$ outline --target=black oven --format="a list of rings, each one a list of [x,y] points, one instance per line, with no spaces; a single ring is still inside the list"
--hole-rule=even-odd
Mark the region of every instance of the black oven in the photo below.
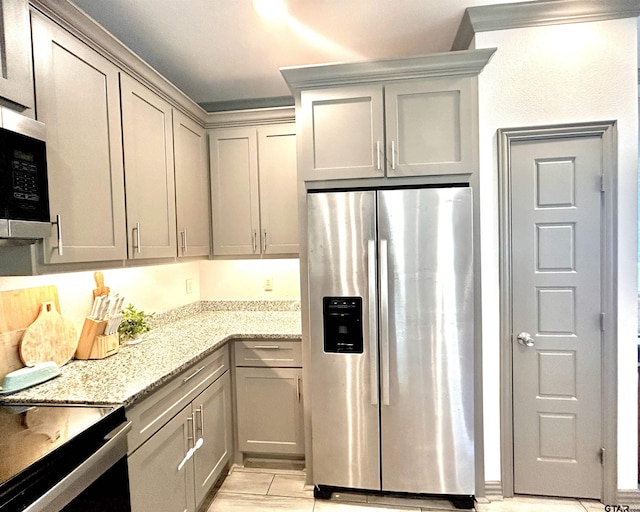
[[[131,512],[126,454],[127,450],[127,434],[131,427],[125,416],[123,407],[58,406],[51,405],[25,406],[6,405],[0,407],[0,512],[16,511],[41,512],[107,512]]]

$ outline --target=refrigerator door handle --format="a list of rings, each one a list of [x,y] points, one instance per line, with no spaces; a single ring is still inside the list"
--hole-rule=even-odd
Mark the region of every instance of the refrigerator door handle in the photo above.
[[[380,290],[380,336],[382,372],[382,404],[387,406],[390,405],[390,379],[389,346],[389,316],[388,293],[388,257],[387,246],[388,244],[386,239],[379,239]]]
[[[371,405],[377,406],[379,401],[378,380],[377,333],[377,309],[376,286],[376,249],[374,240],[367,240],[367,247],[368,269],[368,294],[369,334],[369,353],[370,375]]]

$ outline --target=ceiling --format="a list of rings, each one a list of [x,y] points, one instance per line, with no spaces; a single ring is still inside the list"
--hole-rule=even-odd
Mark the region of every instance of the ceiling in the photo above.
[[[292,104],[291,94],[279,72],[279,67],[334,62],[344,62],[408,56],[449,51],[466,7],[488,4],[506,3],[511,0],[110,0],[71,0],[196,102],[209,111]],[[261,17],[256,8],[260,2],[266,5],[269,16],[278,13],[278,2],[287,2],[282,16]]]

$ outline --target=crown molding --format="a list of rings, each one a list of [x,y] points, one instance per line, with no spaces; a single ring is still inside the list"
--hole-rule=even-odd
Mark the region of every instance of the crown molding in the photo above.
[[[328,64],[279,68],[289,87],[293,92],[306,89],[334,86],[393,81],[415,78],[429,78],[447,76],[477,76],[489,61],[496,49],[491,47],[486,49],[438,53],[429,55],[395,59],[376,60],[364,62]]]
[[[199,124],[203,125],[206,119],[206,111],[183,92],[132,51],[119,40],[80,9],[67,0],[29,0],[31,7],[49,18],[116,65],[122,70],[143,84]]]
[[[538,0],[527,2],[470,7],[466,9],[452,46],[453,51],[467,49],[477,32],[573,23],[600,21],[631,17],[638,17],[640,13],[640,3],[636,0]]]
[[[245,109],[233,111],[217,112],[208,112],[205,127],[209,129],[239,127],[271,124],[290,123],[295,122],[295,107],[291,106],[285,107],[266,108],[252,109]]]

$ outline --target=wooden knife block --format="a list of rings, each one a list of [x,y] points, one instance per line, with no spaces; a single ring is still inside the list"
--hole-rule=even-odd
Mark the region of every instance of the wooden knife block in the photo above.
[[[116,354],[119,349],[119,336],[117,332],[109,335],[103,335],[108,321],[106,320],[98,321],[87,317],[83,326],[75,356],[76,359],[101,359]]]

